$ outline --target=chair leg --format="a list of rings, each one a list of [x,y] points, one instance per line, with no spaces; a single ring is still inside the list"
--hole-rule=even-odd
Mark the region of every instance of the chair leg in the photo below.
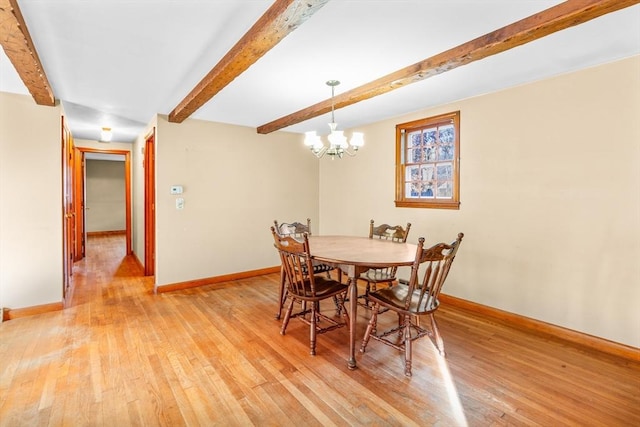
[[[281,272],[280,287],[279,292],[278,307],[278,311],[275,316],[275,319],[279,320],[281,317],[281,312],[284,305],[286,301],[285,278],[285,274],[283,269],[281,267]]]
[[[339,316],[341,315],[342,307],[341,307],[339,302],[337,296],[335,296],[334,295],[333,300],[336,310],[336,314]]]
[[[343,315],[345,318],[345,324],[348,325],[350,324],[350,320],[348,311],[345,306],[346,294],[339,297],[339,298],[341,309],[342,312],[343,310]],[[340,312],[338,312],[338,316],[341,316]]]
[[[369,295],[371,291],[371,282],[367,281],[366,284],[364,297],[365,301],[365,307],[369,308]],[[375,285],[374,283],[374,289],[373,289],[375,292]]]
[[[285,335],[286,330],[288,323],[289,323],[295,301],[292,297],[291,301],[285,314],[281,329],[281,335]]]
[[[436,320],[433,313],[430,313],[429,316],[430,316],[431,324],[432,329],[437,348],[441,356],[445,356],[444,345],[443,340],[440,334],[438,329]]]
[[[334,296],[333,299],[336,310],[336,313],[338,317],[340,317],[342,312],[342,310],[344,307],[344,298],[341,306],[337,297],[338,296]],[[341,283],[342,283],[342,270],[338,269],[337,270],[338,274],[338,278],[337,281]],[[346,314],[346,309],[345,312]]]
[[[365,351],[371,335],[376,330],[377,326],[377,317],[379,308],[379,304],[374,304],[370,320],[367,326],[360,350],[360,353],[364,353]]]
[[[404,336],[405,358],[405,376],[412,376],[411,370],[412,364],[412,351],[411,328],[411,316],[404,316]]]
[[[310,353],[313,357],[316,353],[316,341],[317,329],[316,331],[317,323],[317,303],[313,302],[312,304],[310,324]]]
[[[405,325],[406,316],[405,316],[400,313],[398,313],[398,328],[399,326],[398,334],[399,338],[402,338],[404,334],[404,330],[402,328],[403,325]]]

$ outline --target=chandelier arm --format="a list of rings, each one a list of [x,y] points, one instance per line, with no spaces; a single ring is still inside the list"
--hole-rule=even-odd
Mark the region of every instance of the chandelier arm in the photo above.
[[[316,158],[321,159],[325,155],[328,150],[328,148],[327,146],[323,146],[319,151],[315,151],[311,150],[312,152],[316,157]]]

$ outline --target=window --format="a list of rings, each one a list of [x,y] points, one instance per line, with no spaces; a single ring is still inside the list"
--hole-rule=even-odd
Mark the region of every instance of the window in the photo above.
[[[459,197],[459,129],[460,115],[459,111],[438,116],[396,125],[396,207],[440,208],[447,209],[459,209],[460,202]]]

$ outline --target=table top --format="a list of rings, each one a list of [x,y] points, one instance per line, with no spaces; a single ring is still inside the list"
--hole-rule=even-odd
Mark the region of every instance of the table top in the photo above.
[[[408,243],[398,243],[384,240],[355,236],[309,236],[310,251],[313,258],[319,261],[380,268],[391,266],[401,266],[412,265],[415,259],[417,249],[417,245]]]

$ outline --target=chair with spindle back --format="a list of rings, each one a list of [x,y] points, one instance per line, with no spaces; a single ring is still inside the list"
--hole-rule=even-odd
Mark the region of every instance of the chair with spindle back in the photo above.
[[[311,236],[311,219],[307,217],[306,224],[303,224],[299,222],[284,223],[278,223],[278,221],[274,219],[274,226],[276,233],[281,236],[290,236],[300,240],[302,239],[305,233]],[[279,305],[275,318],[279,320],[281,317],[281,312],[286,299],[287,288],[285,282],[286,278],[283,270],[281,268],[281,278],[279,292]],[[326,264],[318,263],[314,261],[313,264],[313,273],[316,274],[327,273],[327,277],[330,279],[329,272],[336,268]],[[341,281],[341,275],[339,272],[338,277]]]
[[[365,301],[361,305],[370,308],[368,297],[369,293],[377,290],[377,285],[381,283],[385,283],[391,286],[396,280],[397,267],[391,267],[387,268],[380,268],[370,269],[360,275],[359,279],[367,282],[364,294],[357,297]],[[389,240],[398,243],[405,243],[411,227],[411,223],[407,223],[404,228],[400,225],[393,226],[386,224],[382,224],[378,226],[374,226],[374,220],[372,219],[369,226],[369,239],[376,239]]]
[[[434,315],[440,304],[438,298],[464,235],[459,233],[456,240],[450,244],[440,243],[424,250],[424,238],[420,237],[408,285],[379,289],[369,294],[369,300],[373,304],[372,313],[362,343],[360,352],[364,353],[370,338],[374,339],[399,350],[404,351],[405,367],[405,376],[411,376],[412,353],[412,342],[424,336],[428,336],[432,338],[440,354],[444,356],[444,345],[438,329]],[[377,323],[379,310],[383,307],[398,314],[398,325],[382,332],[377,331]],[[428,315],[431,322],[431,328],[427,329],[420,326],[417,320],[420,315]],[[422,280],[418,279],[421,266],[424,272]]]
[[[304,233],[301,240],[288,235],[280,235],[275,228],[271,227],[272,234],[274,238],[274,244],[280,255],[287,288],[285,299],[290,299],[281,328],[281,334],[284,335],[289,322],[292,317],[297,317],[310,326],[310,355],[316,355],[316,335],[323,333],[348,325],[349,321],[344,306],[348,285],[321,275],[312,274],[314,266],[309,247],[308,234]],[[320,312],[320,301],[334,297],[340,307],[337,311],[337,315],[344,313],[347,321],[341,322]],[[301,311],[294,314],[293,307],[296,302],[300,302],[302,307]]]

